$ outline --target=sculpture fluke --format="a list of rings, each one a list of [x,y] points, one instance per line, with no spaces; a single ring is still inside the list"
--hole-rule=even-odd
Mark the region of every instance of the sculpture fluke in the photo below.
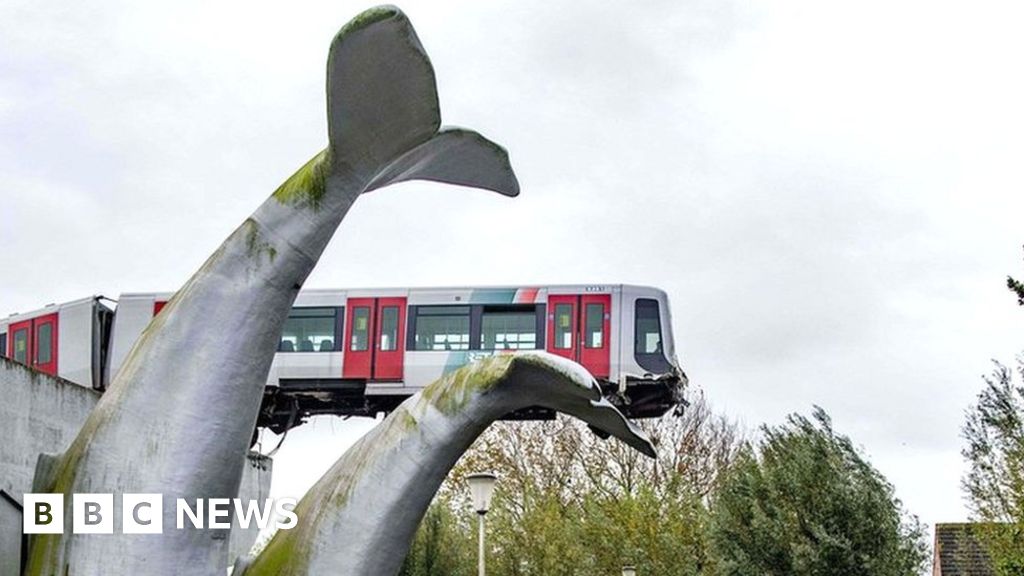
[[[368,191],[399,181],[423,179],[483,188],[514,197],[520,191],[504,149],[472,131],[460,129],[442,129],[434,71],[409,21],[396,6],[383,6],[366,11],[342,28],[332,43],[328,63],[327,90],[330,151],[335,167],[362,175]]]
[[[298,524],[294,529],[278,531],[258,557],[239,561],[234,576],[305,576],[325,574],[340,576],[390,576],[398,572],[417,527],[437,489],[458,458],[492,422],[517,409],[538,406],[571,414],[652,457],[655,453],[650,441],[603,398],[595,379],[579,365],[558,356],[533,352],[489,357],[457,370],[405,401],[381,423],[346,452],[297,505]]]
[[[158,535],[121,535],[119,497],[115,497],[116,526],[114,535],[43,535],[33,536],[26,575],[74,574],[221,575],[229,562],[224,531],[174,528],[175,499],[233,498],[237,494],[243,463],[283,323],[300,288],[354,201],[363,193],[390,183],[419,178],[490,189],[510,196],[519,191],[505,151],[476,133],[463,130],[441,130],[433,68],[405,15],[395,7],[368,10],[346,25],[332,42],[327,73],[329,145],[295,173],[234,232],[178,292],[144,332],[71,446],[60,456],[41,459],[35,491],[65,493],[66,525],[70,526],[71,493],[163,493],[165,532]]]

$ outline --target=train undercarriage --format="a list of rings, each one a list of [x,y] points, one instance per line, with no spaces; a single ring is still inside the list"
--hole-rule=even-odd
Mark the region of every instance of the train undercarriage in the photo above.
[[[366,394],[366,381],[339,379],[281,379],[279,387],[268,386],[265,391],[257,426],[280,434],[303,423],[313,416],[322,415],[373,417],[390,412],[410,396],[406,395],[384,395]],[[660,376],[626,377],[624,385],[600,380],[602,392],[625,416],[632,419],[661,417],[670,411],[681,412],[686,405],[682,395],[688,380],[683,373],[675,371]],[[549,420],[555,417],[554,411],[538,408],[528,408],[506,415],[505,420]]]

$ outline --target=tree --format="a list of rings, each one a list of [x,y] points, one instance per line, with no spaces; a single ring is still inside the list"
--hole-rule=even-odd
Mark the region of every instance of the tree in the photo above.
[[[987,524],[981,535],[987,544],[998,573],[1004,575],[1024,575],[1024,384],[1016,384],[1013,369],[996,362],[992,375],[984,377],[985,386],[978,396],[977,403],[968,409],[962,435],[967,444],[962,453],[970,468],[961,482],[975,516]],[[1024,383],[1024,356],[1018,356],[1016,371],[1017,375]]]
[[[657,458],[652,460],[613,440],[601,440],[580,423],[567,417],[547,422],[498,422],[467,452],[446,481],[432,507],[446,507],[445,515],[455,521],[421,525],[403,575],[462,574],[475,570],[475,553],[458,556],[459,566],[432,572],[425,568],[431,541],[475,543],[475,523],[464,482],[465,474],[481,470],[494,470],[500,479],[488,517],[488,574],[516,576],[572,576],[580,574],[618,574],[624,563],[634,563],[642,574],[690,576],[702,574],[711,561],[708,557],[706,499],[737,451],[739,433],[735,424],[713,413],[702,398],[695,398],[682,417],[671,416],[637,422],[656,446]],[[448,533],[444,537],[430,535],[439,525]]]
[[[923,529],[917,518],[904,512],[890,483],[860,455],[847,437],[835,434],[829,416],[820,408],[814,409],[814,422],[800,415],[789,415],[786,424],[776,427],[762,426],[762,437],[756,447],[747,445],[725,475],[711,506],[711,541],[718,559],[717,573],[724,575],[764,574],[769,575],[908,576],[920,573],[928,556]]]
[[[1007,287],[1017,295],[1018,299],[1018,304],[1024,307],[1024,283],[1016,280],[1012,276],[1007,276]]]
[[[471,576],[475,573],[475,564],[474,549],[471,542],[464,537],[467,531],[465,526],[460,526],[458,519],[452,512],[451,507],[444,498],[434,502],[422,520],[419,529],[398,576],[433,576],[437,575],[456,576]]]

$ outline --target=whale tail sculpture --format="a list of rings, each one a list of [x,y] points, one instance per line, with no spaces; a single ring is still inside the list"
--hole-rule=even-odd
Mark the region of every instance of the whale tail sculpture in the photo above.
[[[238,490],[244,458],[259,409],[263,388],[285,319],[300,288],[353,203],[363,193],[405,180],[424,179],[492,190],[511,197],[520,191],[505,150],[473,131],[441,128],[434,71],[409,21],[399,9],[387,6],[365,11],[345,26],[331,43],[327,74],[329,144],[288,179],[226,239],[145,330],[73,443],[63,454],[41,458],[35,490],[64,494],[68,516],[73,493],[161,493],[167,501],[234,497]],[[125,535],[116,530],[114,535],[45,534],[32,537],[26,575],[173,574],[222,574],[227,562],[226,534],[218,530],[170,529],[159,535]],[[164,525],[175,525],[174,506],[164,506]],[[225,355],[225,346],[233,341],[246,343]],[[122,515],[115,503],[115,519]]]
[[[328,60],[327,84],[330,164],[333,173],[356,174],[364,184],[363,191],[371,191],[393,183],[416,179],[422,179],[487,189],[511,196],[519,195],[519,187],[504,149],[472,131],[455,128],[442,129],[434,71],[414,30],[405,15],[397,7],[385,6],[366,11],[341,29],[332,42]]]
[[[409,21],[397,7],[385,6],[366,11],[342,29],[332,43],[329,56],[327,81],[330,152],[334,166],[341,171],[365,172],[366,192],[397,182],[422,179],[487,189],[511,196],[519,195],[519,187],[504,149],[472,131],[455,128],[442,129],[434,71]]]
[[[533,352],[489,357],[453,372],[405,401],[381,423],[346,452],[301,501],[295,511],[299,521],[295,528],[278,532],[256,558],[245,558],[236,564],[234,576],[304,576],[320,574],[343,576],[390,576],[398,572],[417,527],[439,485],[464,451],[493,421],[517,409],[536,405],[567,413],[653,457],[655,452],[649,440],[603,397],[595,379],[578,364],[550,354]]]

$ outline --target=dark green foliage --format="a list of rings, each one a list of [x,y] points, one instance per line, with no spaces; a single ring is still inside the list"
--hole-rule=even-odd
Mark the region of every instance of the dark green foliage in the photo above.
[[[449,504],[441,498],[433,503],[422,521],[413,543],[398,576],[433,576],[437,575],[458,576],[472,576],[475,572],[475,549],[472,544],[472,540],[467,540],[464,527],[459,526]]]
[[[962,452],[969,465],[969,470],[962,483],[973,511],[979,519],[993,524],[982,534],[989,547],[991,555],[1000,575],[1024,575],[1024,384],[1016,384],[1013,370],[997,362],[991,376],[984,377],[985,387],[978,396],[977,403],[969,409],[962,433],[967,445]],[[1017,358],[1017,376],[1024,383],[1024,356]]]
[[[711,538],[719,562],[717,574],[742,576],[751,575],[909,576],[919,574],[927,557],[924,530],[916,518],[903,512],[890,484],[858,452],[847,437],[836,434],[826,413],[817,407],[813,421],[795,414],[781,427],[762,427],[763,437],[757,448],[746,447],[729,470],[713,500]]]
[[[1018,305],[1024,306],[1024,283],[1022,283],[1009,276],[1007,278],[1007,285],[1010,290],[1016,293],[1018,300]]]
[[[1024,307],[1024,284],[1010,276],[1007,276],[1007,287],[1017,295],[1018,299],[1018,304]]]

